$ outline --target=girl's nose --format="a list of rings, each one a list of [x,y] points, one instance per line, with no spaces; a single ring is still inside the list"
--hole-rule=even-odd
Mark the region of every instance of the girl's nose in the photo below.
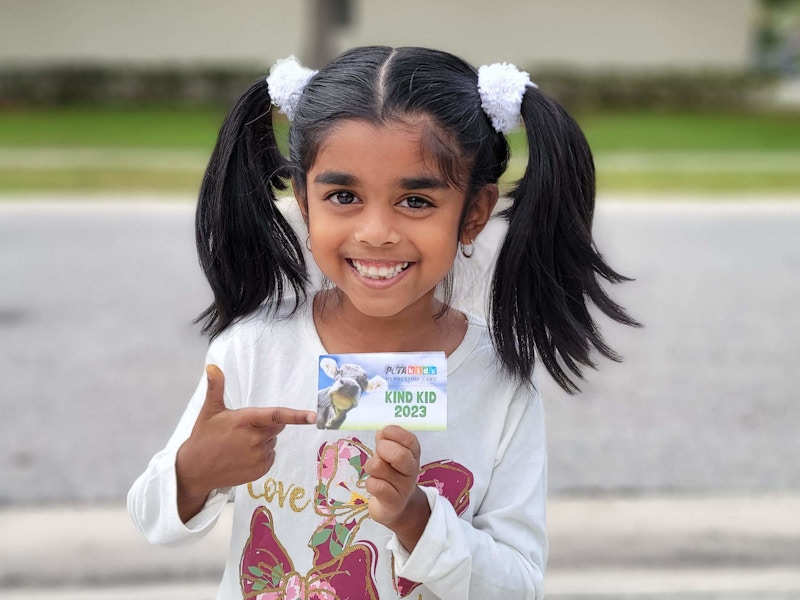
[[[384,206],[373,203],[367,205],[359,216],[354,234],[355,241],[377,247],[389,244],[397,244],[400,240],[400,236],[396,226],[396,217],[391,206]]]

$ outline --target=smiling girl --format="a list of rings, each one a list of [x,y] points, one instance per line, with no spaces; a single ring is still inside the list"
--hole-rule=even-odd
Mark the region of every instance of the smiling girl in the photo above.
[[[573,391],[583,365],[592,365],[591,350],[615,359],[587,310],[590,301],[617,322],[635,324],[604,292],[598,280],[623,281],[597,254],[590,234],[594,203],[594,169],[588,145],[574,121],[512,65],[493,65],[476,70],[451,54],[419,48],[366,47],[348,51],[317,73],[301,68],[294,60],[278,61],[267,81],[254,83],[227,116],[203,182],[197,210],[197,252],[216,299],[201,317],[211,338],[204,375],[170,441],[133,485],[128,500],[133,519],[151,542],[177,544],[206,534],[230,498],[235,502],[231,548],[217,598],[289,599],[398,598],[542,598],[547,549],[545,530],[546,458],[542,402],[532,375],[536,355],[564,390]],[[442,351],[447,357],[447,432],[412,432],[395,425],[357,437],[315,428],[317,360],[322,354]],[[467,261],[498,200],[498,183],[510,154],[505,134],[524,120],[529,146],[528,165],[503,214],[509,226],[492,276],[490,322],[453,308],[453,264],[459,251]],[[289,177],[306,228],[299,239],[275,201]],[[288,159],[277,150],[269,105],[274,104],[291,119]],[[306,244],[326,281],[321,290],[310,286],[301,244],[306,231]]]

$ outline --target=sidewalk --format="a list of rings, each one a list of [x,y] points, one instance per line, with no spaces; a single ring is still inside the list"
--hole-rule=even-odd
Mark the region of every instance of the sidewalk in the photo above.
[[[686,598],[722,598],[734,593],[736,598],[784,599],[800,598],[800,495],[702,497],[698,496],[653,497],[551,498],[548,516],[551,546],[547,583],[549,597],[562,599],[666,597],[681,593]],[[0,507],[0,595],[7,600],[58,600],[212,599],[225,561],[231,514],[227,510],[215,530],[198,544],[180,549],[149,546],[132,526],[124,506],[117,504],[93,507]]]

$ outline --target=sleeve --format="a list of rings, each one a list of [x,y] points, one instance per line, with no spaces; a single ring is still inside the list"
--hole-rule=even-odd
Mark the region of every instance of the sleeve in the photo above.
[[[547,556],[547,541],[545,528],[546,478],[546,449],[543,410],[540,395],[517,394],[507,414],[504,429],[487,492],[471,523],[458,517],[453,506],[434,489],[423,487],[431,507],[431,516],[422,536],[411,554],[407,552],[394,535],[388,545],[394,556],[396,575],[425,585],[443,600],[474,600],[486,598],[502,598],[506,600],[538,600],[544,597],[543,577]]]
[[[165,448],[155,455],[144,472],[136,479],[128,493],[127,502],[129,512],[134,523],[150,543],[176,546],[189,544],[201,538],[212,529],[226,504],[233,496],[232,487],[213,491],[208,497],[205,505],[198,514],[185,523],[179,517],[177,503],[177,480],[175,468],[177,451],[190,435],[205,400],[207,382],[204,374]],[[225,376],[224,398],[227,407],[235,407],[239,396],[236,366],[234,354],[226,340],[218,338],[210,347],[206,359],[206,364],[214,364],[220,367]]]

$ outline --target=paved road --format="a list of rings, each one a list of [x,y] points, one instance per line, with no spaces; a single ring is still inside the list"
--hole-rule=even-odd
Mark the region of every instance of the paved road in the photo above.
[[[687,492],[800,492],[800,405],[798,401],[800,342],[800,202],[733,204],[642,204],[602,202],[595,223],[599,245],[614,266],[637,281],[617,288],[615,294],[646,327],[641,331],[609,326],[608,339],[626,356],[623,365],[604,362],[578,397],[567,397],[544,378],[550,445],[550,482],[554,494]],[[118,501],[152,454],[163,445],[201,374],[205,343],[190,322],[210,299],[194,257],[191,205],[186,203],[48,204],[0,202],[0,411],[0,504]]]

